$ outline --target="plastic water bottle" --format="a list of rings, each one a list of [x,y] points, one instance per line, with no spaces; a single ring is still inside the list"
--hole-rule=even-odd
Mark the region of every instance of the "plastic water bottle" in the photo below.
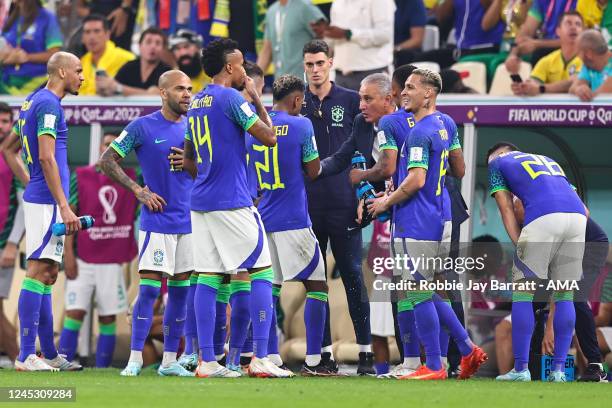
[[[95,222],[95,218],[89,215],[85,215],[78,218],[80,222],[83,230],[91,228]],[[58,236],[65,235],[66,231],[66,227],[64,223],[55,223],[52,227],[52,231],[53,235]]]
[[[362,180],[356,190],[357,199],[359,200],[364,199],[364,214],[361,225],[364,227],[368,225],[372,220],[371,216],[367,211],[367,206],[365,203],[367,200],[376,198],[376,192],[371,184],[366,180]],[[364,156],[359,151],[355,151],[351,163],[351,168],[353,169],[366,170],[366,161]],[[381,222],[387,222],[390,218],[390,212],[385,212],[376,218]]]

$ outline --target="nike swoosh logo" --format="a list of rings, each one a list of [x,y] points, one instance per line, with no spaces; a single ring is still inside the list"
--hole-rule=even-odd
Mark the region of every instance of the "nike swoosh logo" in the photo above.
[[[347,230],[348,232],[356,230],[362,228],[360,227],[347,227]]]
[[[182,322],[186,320],[185,318],[181,319],[176,319],[177,324],[178,323]]]
[[[144,317],[137,316],[137,319],[140,320],[148,320],[148,318]]]
[[[160,139],[155,139],[155,144],[163,143],[163,142],[167,141],[167,139],[163,139],[159,140]]]

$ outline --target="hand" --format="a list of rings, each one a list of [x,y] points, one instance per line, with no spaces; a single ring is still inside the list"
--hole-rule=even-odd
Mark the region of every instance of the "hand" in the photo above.
[[[362,199],[360,199],[357,206],[357,217],[355,220],[357,224],[361,225],[363,218],[363,212],[364,200]]]
[[[75,280],[78,276],[78,269],[76,259],[73,254],[73,256],[64,256],[64,270],[66,277],[66,279],[71,280]]]
[[[109,22],[111,22],[111,32],[113,36],[118,37],[122,35],[126,31],[129,14],[125,9],[119,7],[109,14],[108,17]]]
[[[340,28],[336,26],[327,26],[324,31],[324,36],[329,38],[336,39],[346,39],[346,34],[347,30]]]
[[[395,188],[392,177],[387,183],[385,194],[390,195],[395,189]]]
[[[374,218],[378,217],[381,214],[387,211],[388,207],[387,203],[388,197],[384,192],[380,192],[376,194],[377,199],[371,199],[366,202],[368,207],[368,211],[372,216]]]
[[[81,229],[81,225],[80,221],[68,205],[60,209],[60,213],[62,221],[65,225],[66,233],[65,235],[70,235],[77,232]]]
[[[117,87],[117,82],[113,78],[106,76],[101,76],[97,75],[96,78],[96,93],[102,96],[110,96],[114,95]]]
[[[166,201],[160,196],[149,189],[148,186],[139,189],[135,194],[137,199],[147,207],[150,211],[157,212],[163,212],[163,206],[167,205]]]
[[[537,46],[536,42],[533,38],[527,37],[517,37],[516,44],[520,55],[526,55],[531,54],[536,50]]]
[[[15,53],[16,65],[19,65],[24,64],[28,62],[28,56],[27,52],[20,48],[15,48]]]
[[[14,266],[15,264],[17,252],[17,245],[11,242],[7,242],[0,259],[0,267],[5,268],[9,268]]]
[[[168,157],[171,166],[173,166],[175,172],[176,171],[182,171],[183,169],[183,149],[174,146],[170,148],[173,152]]]
[[[4,56],[2,60],[4,65],[18,65],[23,63],[24,57],[27,58],[27,54],[22,50],[19,48],[13,48],[8,50],[9,51],[4,54]]]
[[[316,22],[310,22],[310,27],[313,32],[314,33],[316,38],[322,38],[326,29],[329,25],[327,21],[323,20],[320,20]]]
[[[594,95],[592,91],[589,86],[585,84],[580,84],[582,85],[577,86],[575,90],[574,89],[574,94],[579,97],[581,101],[585,102],[590,101],[593,99]]]
[[[518,56],[514,54],[510,54],[507,58],[505,62],[505,66],[509,73],[512,74],[518,74],[520,69],[520,64],[521,60]]]
[[[349,174],[349,177],[351,185],[356,185],[360,183],[361,181],[365,179],[365,171],[358,169],[352,169]]]
[[[255,83],[252,78],[251,78],[245,74],[245,89],[252,100],[258,100],[259,96]]]
[[[553,355],[554,353],[554,331],[552,325],[547,325],[547,326],[544,333],[544,337],[542,341],[542,344],[541,351],[543,355]]]

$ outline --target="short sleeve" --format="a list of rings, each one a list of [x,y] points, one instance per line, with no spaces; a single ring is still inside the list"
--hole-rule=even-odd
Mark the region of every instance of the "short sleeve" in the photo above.
[[[111,148],[116,151],[119,156],[123,158],[127,156],[132,150],[140,146],[141,142],[140,127],[137,122],[132,122],[122,131],[118,138],[114,140],[111,144]]]
[[[450,145],[448,150],[451,151],[459,149],[462,147],[459,139],[458,130],[457,126],[454,120],[450,116],[443,114],[442,119],[443,123],[446,130],[451,139],[450,141]]]
[[[409,23],[410,21],[409,28],[416,27],[424,27],[427,22],[427,17],[425,5],[422,1],[412,1],[412,7],[409,14]]]
[[[378,144],[379,146],[379,150],[398,150],[397,141],[394,135],[394,130],[392,121],[388,117],[383,117],[380,121],[379,126],[379,130],[376,135]]]
[[[249,104],[240,93],[234,90],[234,91],[227,94],[228,97],[226,105],[226,111],[225,113],[227,117],[244,130],[247,131],[260,119],[251,108]]]
[[[56,138],[58,130],[58,124],[62,117],[60,104],[50,100],[48,103],[42,103],[37,105],[37,136],[40,136],[44,134],[48,134]]]
[[[193,143],[194,138],[193,137],[192,133],[191,126],[187,125],[185,131],[184,139],[189,141]]]
[[[312,30],[309,23],[315,22],[321,19],[327,20],[325,16],[319,8],[313,4],[305,3],[304,15],[302,20],[305,24],[307,29],[312,33]]]
[[[536,0],[533,4],[528,13],[529,16],[531,16],[541,23],[543,20],[543,13],[540,6],[540,2]]]
[[[499,191],[510,191],[505,179],[499,167],[499,159],[494,159],[489,165],[489,175],[488,173],[489,181],[489,194],[492,195]]]
[[[429,155],[431,144],[431,140],[426,133],[419,131],[415,132],[414,129],[411,135],[410,135],[407,154],[409,155],[408,165],[408,169],[418,167],[428,169],[429,159]]]
[[[52,48],[61,47],[63,46],[63,40],[61,30],[59,24],[55,15],[50,13],[49,21],[46,28],[45,35],[45,47],[47,50]]]
[[[302,162],[306,163],[316,159],[319,157],[314,131],[312,124],[309,120],[305,120],[305,124],[303,128],[302,151]]]
[[[535,79],[542,83],[546,83],[548,75],[547,74],[547,67],[549,60],[546,56],[538,61],[530,74],[531,78]]]

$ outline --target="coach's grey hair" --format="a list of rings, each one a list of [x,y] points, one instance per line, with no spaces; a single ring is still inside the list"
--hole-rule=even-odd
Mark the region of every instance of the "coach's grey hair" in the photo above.
[[[600,55],[607,53],[608,49],[607,43],[603,35],[598,31],[593,29],[589,29],[582,32],[579,37],[578,42],[581,48],[591,49],[595,54]]]
[[[421,83],[426,84],[432,86],[435,90],[437,95],[441,92],[442,88],[442,80],[440,74],[436,72],[426,69],[417,69],[412,72],[412,75],[417,75],[421,77]]]
[[[384,96],[391,95],[392,91],[391,81],[390,77],[386,74],[382,73],[376,73],[366,76],[361,82],[361,86],[368,84],[374,84],[378,89],[381,95]]]

